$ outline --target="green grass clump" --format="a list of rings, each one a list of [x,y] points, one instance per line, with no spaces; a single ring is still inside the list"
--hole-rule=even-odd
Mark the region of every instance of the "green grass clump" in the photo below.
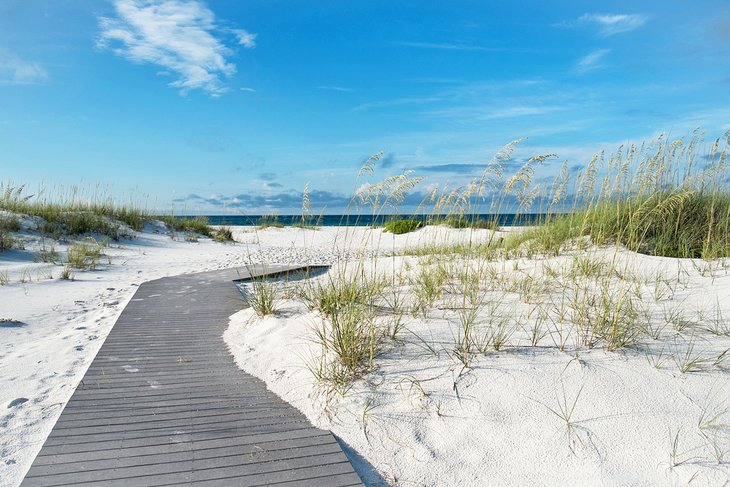
[[[89,197],[82,195],[78,187],[72,187],[70,191],[63,191],[55,197],[47,196],[44,190],[32,195],[26,195],[25,186],[15,186],[11,183],[0,184],[0,209],[15,213],[39,217],[44,220],[43,231],[56,237],[64,235],[80,235],[88,233],[98,233],[117,240],[121,235],[121,225],[125,224],[137,231],[142,229],[149,216],[144,210],[133,205],[119,205],[109,197],[96,194]]]
[[[728,152],[719,139],[713,144],[710,154],[703,154],[698,150],[703,137],[695,133],[689,141],[679,139],[672,141],[661,139],[653,144],[621,150],[605,161],[602,154],[595,156],[575,181],[569,181],[567,169],[556,179],[551,192],[544,193],[538,206],[547,209],[546,216],[529,230],[510,235],[503,245],[514,248],[528,242],[535,249],[551,254],[558,254],[564,246],[581,245],[581,238],[590,236],[590,242],[597,245],[614,244],[638,252],[657,256],[710,259],[730,256],[730,189],[728,185]],[[569,185],[575,186],[571,202],[566,200],[566,192]],[[700,167],[696,161],[702,157],[710,162]]]
[[[221,242],[233,241],[233,235],[232,230],[228,227],[219,227],[213,234],[214,240]]]
[[[100,243],[90,237],[87,241],[74,243],[67,248],[67,265],[70,267],[85,270],[96,269],[106,243]]]
[[[11,249],[17,245],[17,239],[11,235],[7,232],[0,230],[0,252]]]
[[[183,232],[189,234],[195,234],[210,237],[213,235],[213,231],[208,223],[208,219],[204,216],[186,217],[178,217],[171,215],[166,215],[159,218],[169,227],[172,238],[178,232]]]
[[[330,317],[344,307],[354,304],[372,306],[378,297],[382,295],[385,284],[384,279],[366,277],[361,272],[356,272],[348,276],[329,277],[324,281],[311,281],[302,286],[299,291],[300,297],[307,305],[309,309],[318,311]]]
[[[276,311],[276,302],[278,298],[278,286],[276,282],[269,279],[264,275],[259,277],[253,277],[251,281],[251,290],[245,297],[248,303],[258,316],[265,316],[274,314]]]
[[[309,366],[316,378],[337,388],[345,387],[352,381],[372,370],[374,359],[379,350],[379,344],[382,334],[376,327],[372,310],[366,306],[354,303],[350,303],[339,308],[322,321],[322,326],[316,329],[316,340],[330,356],[323,356],[317,367]]]
[[[397,235],[399,234],[403,234],[412,232],[422,227],[423,225],[422,221],[412,220],[401,219],[397,220],[391,220],[385,224],[384,229],[386,232],[390,232]]]
[[[20,230],[20,221],[17,217],[10,215],[0,216],[0,252],[14,247],[17,245],[17,241],[15,237],[11,235],[11,232],[16,232]]]
[[[648,195],[628,196],[624,198],[602,201],[567,215],[562,215],[518,235],[511,236],[507,245],[514,246],[530,240],[539,249],[556,255],[565,244],[583,236],[589,236],[592,243],[600,245],[609,244],[622,245],[633,251],[657,256],[711,259],[730,255],[730,195],[725,191],[710,192],[694,189],[689,186],[682,186],[671,190],[661,191]]]
[[[0,216],[0,231],[5,232],[15,232],[19,231],[21,227],[20,223],[20,219],[16,216],[10,215]]]
[[[93,233],[101,234],[117,241],[121,235],[121,228],[120,224],[106,216],[96,214],[90,211],[70,211],[60,213],[55,216],[54,220],[46,220],[42,228],[45,233],[51,235],[55,238],[59,238],[64,235],[76,236]]]

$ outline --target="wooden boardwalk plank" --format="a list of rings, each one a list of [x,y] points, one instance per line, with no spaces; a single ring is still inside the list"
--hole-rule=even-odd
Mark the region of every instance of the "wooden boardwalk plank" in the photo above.
[[[314,428],[301,413],[268,390],[263,382],[238,369],[222,338],[229,316],[244,306],[232,281],[241,277],[234,269],[159,279],[141,285],[122,313],[64,410],[21,485],[26,486],[100,485],[139,486],[196,485],[204,486],[255,485],[354,486],[362,483],[332,433]],[[288,271],[284,266],[273,271]]]

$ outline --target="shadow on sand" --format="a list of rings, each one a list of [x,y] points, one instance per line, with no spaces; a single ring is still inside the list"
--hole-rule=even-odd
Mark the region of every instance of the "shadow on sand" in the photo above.
[[[339,437],[333,434],[336,440],[350,461],[357,474],[358,474],[365,485],[369,487],[387,487],[389,484],[380,474],[373,465],[369,463],[366,459]]]

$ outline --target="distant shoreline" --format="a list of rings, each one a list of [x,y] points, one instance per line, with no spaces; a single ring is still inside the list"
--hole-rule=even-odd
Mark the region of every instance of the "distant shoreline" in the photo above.
[[[538,220],[545,218],[546,214],[539,213],[525,214],[507,214],[495,215],[486,213],[463,216],[410,214],[368,215],[347,215],[337,214],[314,216],[303,219],[301,215],[206,215],[205,217],[210,225],[219,226],[258,226],[264,224],[276,224],[284,226],[305,225],[329,227],[344,226],[364,226],[381,225],[388,221],[395,219],[406,219],[436,224],[447,219],[459,219],[464,222],[479,222],[484,223],[493,222],[496,217],[498,226],[521,226],[533,224]],[[194,218],[195,215],[180,215],[175,218],[186,219]]]

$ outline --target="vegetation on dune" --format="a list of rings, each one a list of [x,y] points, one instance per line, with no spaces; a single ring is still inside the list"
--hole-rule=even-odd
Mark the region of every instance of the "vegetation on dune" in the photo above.
[[[273,214],[269,215],[263,215],[259,218],[258,225],[259,229],[274,228],[283,228],[284,224],[280,221],[277,214]]]
[[[209,225],[208,219],[203,216],[188,217],[169,215],[165,215],[158,218],[166,224],[170,232],[171,237],[174,237],[178,233],[186,233],[186,240],[194,240],[195,235],[201,235],[207,237],[213,236],[213,231]]]
[[[103,253],[103,249],[107,246],[107,242],[97,242],[94,238],[90,238],[85,241],[75,243],[69,246],[67,250],[67,266],[73,268],[84,270],[95,270]]]
[[[441,219],[439,218],[433,218],[429,220],[430,224],[442,225],[453,228],[462,229],[474,228],[483,229],[492,229],[498,226],[496,222],[477,217],[466,215],[459,216],[451,215]]]
[[[16,240],[12,237],[12,232],[16,232],[20,230],[20,219],[13,215],[0,215],[0,252],[13,248],[16,244]]]
[[[63,235],[80,235],[88,233],[99,233],[116,240],[124,234],[120,223],[128,226],[134,230],[139,231],[150,217],[146,211],[133,205],[119,205],[111,197],[95,195],[86,196],[76,186],[67,191],[61,191],[55,196],[47,195],[44,189],[35,194],[26,194],[26,186],[16,186],[11,183],[0,184],[0,209],[15,213],[38,217],[44,220],[42,231],[55,237]]]
[[[206,217],[176,217],[172,215],[156,217],[133,202],[126,204],[119,204],[110,196],[97,193],[87,194],[76,186],[72,187],[68,190],[58,189],[54,194],[41,188],[36,194],[28,194],[25,185],[17,186],[10,183],[0,183],[0,209],[16,214],[33,216],[42,219],[41,230],[56,239],[66,236],[76,236],[90,234],[99,234],[117,241],[122,236],[130,236],[128,230],[141,231],[147,221],[158,218],[167,225],[172,235],[178,232],[215,238],[220,241],[228,240],[225,229],[220,229],[216,234],[209,226]],[[4,235],[13,230],[1,224],[0,232]],[[3,217],[4,219],[18,217]]]
[[[595,157],[579,177],[577,190],[569,212],[548,218],[519,238],[534,241],[542,251],[557,252],[567,241],[588,235],[594,243],[623,245],[634,251],[660,256],[710,259],[730,255],[730,192],[728,186],[728,156],[726,143],[730,143],[730,132],[723,148],[720,140],[715,141],[709,154],[700,154],[698,148],[702,139],[695,133],[687,144],[680,140],[670,141],[662,138],[653,146],[637,148],[632,146],[611,156],[606,163],[601,155]],[[706,164],[698,163],[704,159]]]
[[[447,354],[469,371],[477,357],[521,346],[551,346],[579,357],[581,350],[600,347],[609,352],[628,348],[644,350],[650,362],[660,364],[665,345],[656,357],[655,341],[671,340],[679,372],[688,373],[722,366],[728,352],[698,352],[694,344],[700,332],[727,334],[727,327],[719,327],[702,315],[690,321],[682,313],[667,311],[676,294],[687,286],[689,272],[680,261],[676,277],[630,266],[622,249],[659,256],[701,258],[705,264],[689,263],[702,276],[711,275],[730,253],[730,192],[727,185],[727,141],[717,140],[707,155],[701,151],[702,136],[696,132],[688,139],[669,140],[663,137],[645,146],[622,148],[607,158],[598,153],[580,172],[572,173],[565,162],[552,182],[535,175],[554,155],[533,156],[512,174],[504,173],[520,140],[506,145],[486,166],[482,175],[461,188],[434,192],[419,208],[431,207],[421,220],[391,220],[384,230],[401,234],[421,227],[421,221],[469,230],[459,242],[440,242],[437,237],[426,245],[397,251],[405,260],[399,271],[394,258],[392,269],[381,273],[364,251],[357,260],[342,263],[335,274],[302,284],[298,298],[320,315],[312,339],[321,346],[322,356],[308,364],[310,371],[326,386],[341,392],[376,367],[378,356],[390,347],[409,341],[431,355]],[[368,208],[375,219],[396,211],[422,179],[407,171],[361,187],[350,205],[360,213]],[[452,330],[453,343],[436,342],[403,325],[413,319],[428,329],[432,318],[444,320]],[[497,231],[506,214],[514,214],[529,226],[519,230]],[[367,161],[357,178],[372,176],[377,154]],[[478,218],[486,212],[490,220]],[[408,328],[409,338],[400,336]]]
[[[226,226],[217,228],[213,235],[214,240],[221,242],[226,242],[233,241],[233,234],[231,228]]]
[[[387,221],[384,227],[384,231],[392,233],[398,235],[412,232],[422,227],[423,226],[423,222],[415,220],[401,219]]]

